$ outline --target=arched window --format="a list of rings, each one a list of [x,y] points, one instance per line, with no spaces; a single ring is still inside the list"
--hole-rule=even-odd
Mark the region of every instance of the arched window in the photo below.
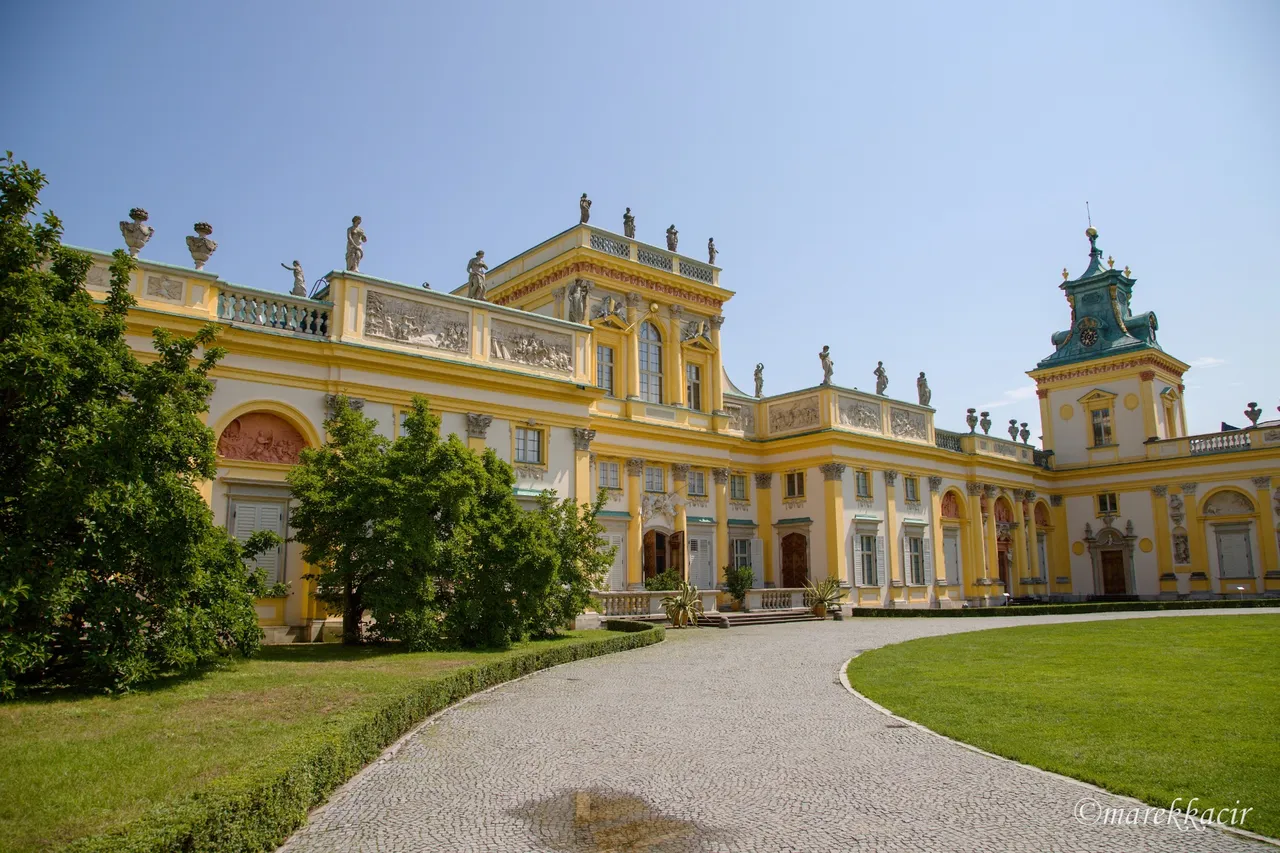
[[[663,402],[663,379],[661,335],[653,324],[646,321],[640,327],[639,362],[640,396],[645,401],[659,404]]]

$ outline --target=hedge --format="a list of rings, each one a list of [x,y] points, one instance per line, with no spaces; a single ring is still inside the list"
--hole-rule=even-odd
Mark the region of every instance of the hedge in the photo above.
[[[1093,602],[1072,604],[1016,605],[967,608],[930,609],[920,608],[888,609],[855,607],[846,609],[850,617],[886,617],[891,618],[908,617],[941,617],[945,618],[1054,615],[1133,611],[1187,610],[1233,608],[1280,607],[1280,598],[1262,599],[1248,599],[1145,601],[1117,602]]]
[[[472,694],[532,672],[571,661],[646,646],[663,640],[664,628],[641,623],[641,627],[610,626],[627,634],[594,641],[539,650],[528,654],[461,668],[439,677],[408,684],[404,692],[384,699],[342,730],[304,738],[274,758],[273,763],[219,779],[193,795],[160,807],[112,832],[75,841],[64,849],[78,853],[132,853],[216,851],[222,853],[273,850],[306,820],[308,811],[423,719]]]

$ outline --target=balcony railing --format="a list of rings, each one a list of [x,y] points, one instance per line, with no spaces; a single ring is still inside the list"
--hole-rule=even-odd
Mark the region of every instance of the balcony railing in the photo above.
[[[957,452],[964,452],[961,443],[959,434],[943,430],[939,430],[935,428],[935,440],[936,446],[942,449]]]
[[[329,334],[329,322],[332,303],[304,298],[283,296],[279,294],[234,286],[223,285],[218,294],[217,316],[219,320],[274,329],[314,337],[326,338]]]
[[[1250,432],[1243,430],[1188,437],[1188,442],[1191,455],[1198,455],[1242,451],[1252,448]]]

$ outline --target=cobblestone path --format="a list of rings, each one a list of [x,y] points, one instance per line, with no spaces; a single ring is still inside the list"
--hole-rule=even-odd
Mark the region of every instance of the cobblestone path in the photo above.
[[[912,727],[903,728],[846,691],[837,680],[841,663],[856,652],[915,637],[1020,624],[1114,618],[1184,618],[1178,615],[1125,613],[1105,616],[960,619],[862,619],[737,628],[673,631],[657,646],[569,664],[505,685],[445,712],[408,739],[391,759],[376,762],[336,793],[284,847],[283,851],[448,851],[454,853],[661,851],[1136,851],[1275,851],[1273,847],[1213,830],[1084,825],[1072,815],[1078,801],[1089,796],[1105,806],[1128,807],[1131,803],[1053,776],[979,754]],[[1214,618],[1250,618],[1250,612],[1217,612]]]

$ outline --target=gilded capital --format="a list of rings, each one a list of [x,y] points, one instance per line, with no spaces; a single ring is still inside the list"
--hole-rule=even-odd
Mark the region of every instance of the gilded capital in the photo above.
[[[929,488],[930,492],[935,494],[940,492],[943,481],[942,476],[933,475],[928,477]]]
[[[1194,496],[1198,488],[1198,483],[1194,482],[1190,482],[1184,483],[1180,486],[1184,494]]]
[[[626,468],[628,476],[636,476],[638,477],[643,475],[646,462],[643,458],[631,458],[626,461]]]
[[[754,481],[756,489],[770,489],[772,485],[773,472],[757,472],[754,476]]]
[[[966,489],[968,496],[980,496],[983,492],[983,484],[979,483],[966,483]]]
[[[1168,487],[1165,485],[1159,485],[1151,487],[1151,492],[1155,497],[1162,498],[1166,498]]]
[[[689,463],[673,463],[671,466],[673,481],[682,482],[686,481],[691,467]]]
[[[820,465],[819,468],[823,475],[825,481],[836,481],[841,479],[847,466],[843,463],[832,462]]]
[[[574,428],[574,439],[575,449],[581,451],[585,451],[589,450],[590,446],[596,435],[596,431],[591,429],[583,428]]]
[[[467,433],[469,438],[486,438],[488,427],[492,424],[493,417],[489,415],[474,413],[467,413],[466,417],[467,421]]]
[[[883,470],[883,474],[886,485],[891,486],[895,484],[899,472],[895,470]]]
[[[1271,476],[1259,476],[1252,479],[1253,485],[1258,489],[1269,489],[1271,484]]]
[[[718,484],[726,484],[728,481],[730,473],[728,468],[715,468],[711,470],[713,481]]]

